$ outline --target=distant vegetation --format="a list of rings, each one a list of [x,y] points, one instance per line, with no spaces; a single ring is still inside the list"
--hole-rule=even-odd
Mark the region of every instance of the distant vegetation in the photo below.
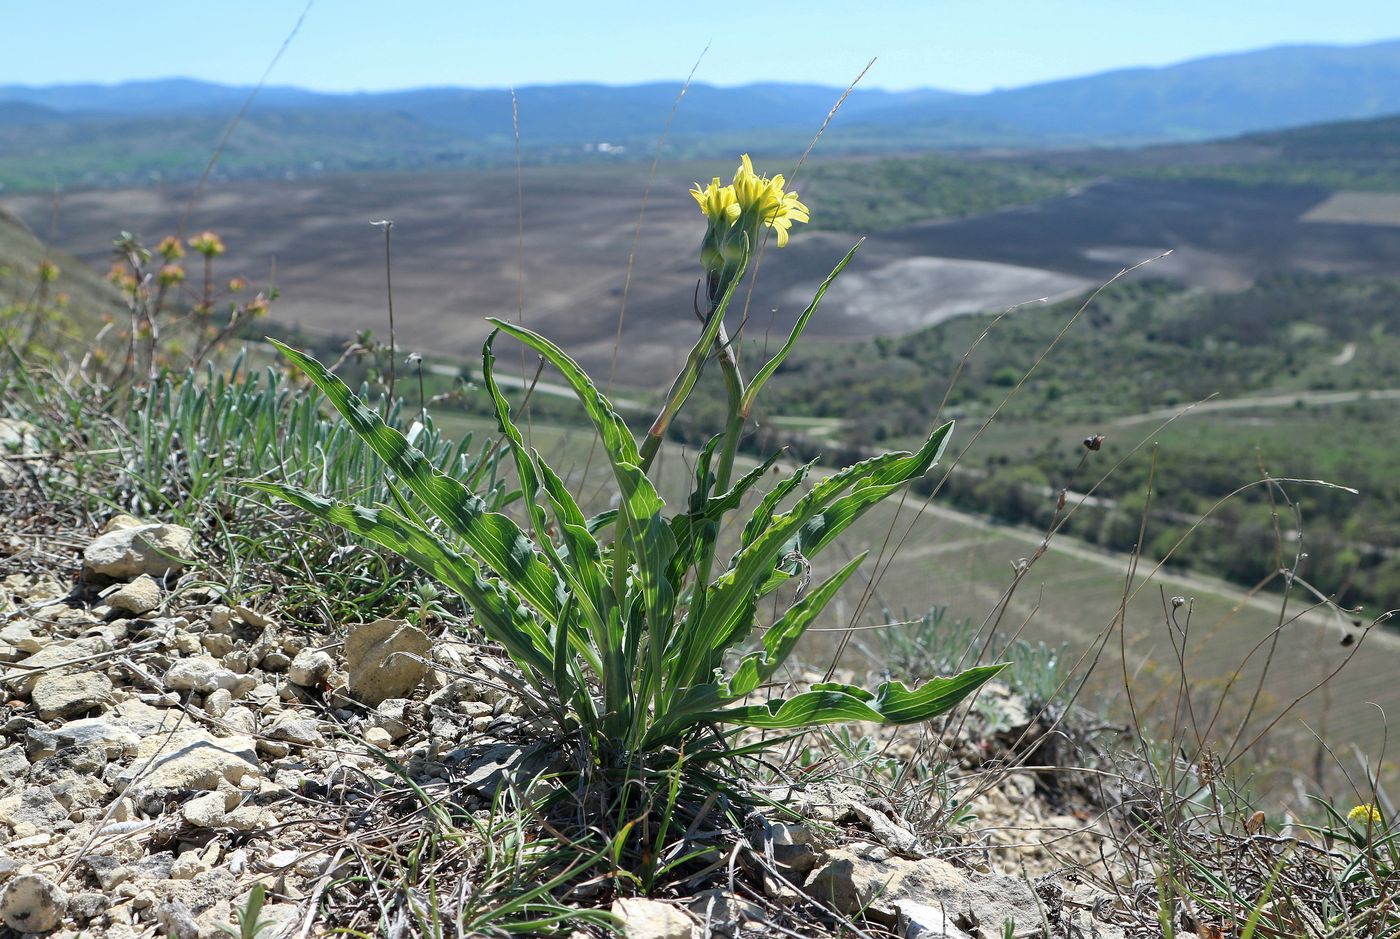
[[[854,232],[875,231],[937,218],[972,215],[1015,204],[1033,203],[1063,193],[1075,184],[1091,178],[1087,172],[1054,168],[1032,161],[1000,162],[968,160],[933,154],[912,158],[817,163],[804,173],[804,192],[821,201],[821,212],[813,217],[817,227]]]
[[[1164,148],[1149,152],[1140,164],[1123,166],[1123,162],[1086,160],[1082,169],[1121,172],[1163,178],[1211,178],[1250,184],[1287,184],[1316,185],[1335,190],[1400,191],[1400,116],[1380,119],[1322,124],[1273,133],[1249,135],[1214,147],[1207,154],[1193,153],[1193,147]]]
[[[1151,509],[1144,551],[1161,558],[1218,499],[1264,475],[1326,480],[1361,490],[1359,495],[1301,484],[1284,487],[1300,508],[1304,527],[1305,575],[1346,602],[1400,606],[1400,490],[1394,471],[1393,402],[1371,400],[1371,392],[1400,386],[1400,280],[1355,281],[1335,276],[1278,275],[1236,295],[1187,290],[1152,281],[1114,286],[1093,303],[1005,407],[950,481],[948,493],[957,504],[1011,522],[1043,525],[1051,521],[1059,489],[1085,490],[1138,443],[1148,443],[1094,490],[1103,502],[1080,509],[1066,531],[1117,551],[1137,545],[1140,519],[1150,491]],[[812,349],[789,362],[768,399],[773,415],[843,418],[847,460],[869,447],[924,434],[932,409],[948,394],[948,415],[960,418],[962,443],[995,411],[1079,306],[1076,301],[1014,313],[993,326],[989,316],[959,318],[902,338]],[[1248,584],[1279,568],[1273,547],[1274,523],[1289,531],[1296,524],[1276,494],[1259,487],[1228,503],[1194,533],[1188,555],[1194,566]],[[1209,397],[1272,397],[1265,404],[1191,414],[1158,433],[1172,410]],[[1105,434],[1103,448],[1080,469],[1086,435]],[[964,354],[990,326],[950,392],[947,387]]]

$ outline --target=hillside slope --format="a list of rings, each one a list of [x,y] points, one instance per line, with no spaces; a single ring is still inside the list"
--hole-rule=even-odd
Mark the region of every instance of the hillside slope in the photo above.
[[[59,267],[58,280],[52,287],[51,299],[64,295],[63,312],[71,329],[82,335],[91,335],[99,327],[102,314],[113,309],[120,300],[114,288],[91,267],[65,253],[49,248],[14,216],[0,207],[0,310],[26,307],[32,303],[39,280],[39,266],[46,259]]]

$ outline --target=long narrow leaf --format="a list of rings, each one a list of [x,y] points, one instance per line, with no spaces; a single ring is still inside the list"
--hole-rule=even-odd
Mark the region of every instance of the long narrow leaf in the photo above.
[[[489,636],[503,644],[514,659],[542,676],[549,676],[553,670],[550,642],[538,623],[521,608],[520,600],[499,583],[487,580],[476,564],[412,521],[386,508],[371,508],[325,499],[295,487],[265,482],[247,482],[247,486],[274,495],[321,519],[393,551],[416,565],[464,598],[470,605]]]
[[[741,410],[745,415],[749,414],[762,388],[782,364],[801,336],[828,288],[851,260],[863,242],[863,237],[850,250],[827,276],[817,290],[811,302],[798,319],[791,331],[787,340],[774,356],[765,363],[751,381],[742,399]]]
[[[806,525],[813,524],[806,541],[821,547],[863,513],[910,480],[925,474],[941,454],[953,425],[947,423],[933,432],[920,451],[888,453],[856,464],[818,482],[790,511],[774,518],[768,528],[735,555],[730,568],[711,587],[699,628],[685,636],[686,647],[677,660],[688,663],[678,682],[681,686],[698,683],[717,666],[725,650],[743,638],[752,623],[755,601],[772,582],[779,563]]]
[[[733,707],[724,707],[724,690],[714,683],[693,687],[682,700],[675,716],[658,722],[646,740],[647,745],[662,745],[697,722],[715,722],[770,729],[799,728],[839,722],[864,721],[886,724],[907,724],[931,719],[947,712],[1003,669],[1005,663],[969,669],[955,676],[932,679],[912,691],[898,681],[880,684],[873,692],[853,685],[823,682],[789,699],[775,699],[764,704]]]
[[[528,602],[552,620],[556,620],[562,603],[562,582],[538,554],[532,542],[514,521],[503,515],[488,511],[484,502],[455,479],[438,471],[421,453],[314,358],[275,340],[268,340],[316,384],[356,433],[389,467],[420,500],[468,545],[486,565],[507,581]]]

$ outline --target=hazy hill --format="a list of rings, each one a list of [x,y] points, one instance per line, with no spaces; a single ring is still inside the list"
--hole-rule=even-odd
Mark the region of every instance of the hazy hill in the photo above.
[[[1165,68],[1124,70],[1003,91],[940,104],[945,113],[974,115],[1006,124],[1030,133],[1076,133],[1084,137],[1156,139],[1197,139],[1343,119],[1373,117],[1400,111],[1400,40],[1355,47],[1289,46],[1200,59]],[[900,109],[883,115],[887,119],[922,119],[924,109]]]
[[[1363,46],[1291,46],[1206,58],[1163,68],[1123,70],[973,96],[930,89],[902,92],[860,90],[851,95],[823,144],[826,152],[883,151],[953,147],[1035,148],[1203,140],[1319,122],[1367,118],[1400,111],[1400,40]],[[39,189],[58,184],[111,185],[198,175],[227,122],[250,90],[183,78],[112,85],[0,86],[0,186]],[[323,170],[485,165],[514,161],[514,134],[510,91],[499,89],[431,88],[381,93],[331,94],[273,85],[261,91],[222,168],[233,175],[282,175]],[[675,102],[677,82],[623,86],[580,84],[526,87],[518,90],[520,134],[527,162],[616,159],[616,150],[599,151],[598,143],[648,150]],[[767,83],[736,87],[690,86],[669,137],[676,155],[709,157],[741,148],[764,152],[796,152],[821,123],[842,90],[814,85]]]
[[[59,266],[60,274],[53,293],[67,295],[66,311],[74,328],[80,333],[90,335],[98,328],[102,314],[114,310],[121,299],[115,289],[93,268],[61,251],[48,247],[16,218],[0,207],[0,313],[9,305],[22,306],[28,302],[38,282],[38,268],[41,261],[48,259]]]

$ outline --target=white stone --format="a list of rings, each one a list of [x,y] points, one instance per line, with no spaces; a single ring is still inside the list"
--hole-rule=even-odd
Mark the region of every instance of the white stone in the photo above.
[[[345,642],[344,652],[348,677],[348,691],[353,698],[373,707],[387,699],[404,697],[422,680],[427,668],[421,660],[431,652],[431,640],[427,635],[404,620],[381,619],[370,623],[351,626]]]
[[[21,660],[11,670],[19,676],[9,682],[20,695],[29,696],[40,676],[89,669],[93,666],[86,661],[111,650],[111,646],[100,636],[89,636],[71,641],[51,643],[36,653]]]
[[[201,694],[208,694],[219,689],[231,691],[238,686],[240,677],[214,660],[203,656],[197,656],[176,661],[167,671],[164,680],[168,688],[179,691],[190,691]]]
[[[114,609],[128,612],[138,616],[149,612],[159,607],[162,601],[162,591],[160,585],[146,573],[133,580],[105,597],[107,604]]]
[[[299,716],[295,711],[287,711],[280,715],[266,731],[268,736],[275,740],[282,741],[300,746],[321,746],[325,741],[314,719]]]
[[[211,792],[186,802],[181,808],[181,816],[191,825],[198,828],[217,828],[225,819],[225,795],[220,792]]]
[[[232,696],[230,690],[225,688],[218,688],[206,696],[203,705],[203,709],[209,716],[217,719],[222,718],[227,714],[232,706]]]
[[[295,685],[308,688],[318,686],[330,677],[334,669],[334,661],[328,653],[312,649],[305,649],[298,653],[291,662],[288,672],[288,680]]]
[[[62,725],[54,731],[58,736],[72,739],[75,745],[82,747],[95,746],[102,747],[108,759],[119,759],[135,753],[138,749],[141,738],[133,729],[108,717],[98,717],[70,721]]]
[[[668,903],[642,898],[622,898],[614,901],[611,912],[621,920],[623,932],[626,939],[692,939],[696,931],[692,920],[686,913]]]
[[[110,680],[101,672],[86,672],[77,674],[47,673],[37,679],[31,693],[32,702],[38,712],[41,719],[46,721],[69,717],[104,706],[110,702],[113,688]]]
[[[253,739],[241,736],[213,738],[198,728],[186,728],[173,733],[167,743],[166,735],[144,739],[132,766],[118,777],[118,781],[126,784],[137,783],[142,789],[216,790],[221,779],[237,785],[246,775],[261,775],[263,769],[257,759]],[[148,772],[138,775],[138,769],[154,756],[154,760]]]
[[[10,880],[0,894],[0,921],[17,932],[26,933],[48,932],[56,928],[62,920],[67,907],[67,895],[46,877],[38,874],[22,874]]]
[[[84,574],[126,579],[144,574],[159,577],[180,573],[193,555],[193,533],[187,528],[175,525],[145,524],[139,526],[118,528],[101,535],[88,545],[84,552]]]

